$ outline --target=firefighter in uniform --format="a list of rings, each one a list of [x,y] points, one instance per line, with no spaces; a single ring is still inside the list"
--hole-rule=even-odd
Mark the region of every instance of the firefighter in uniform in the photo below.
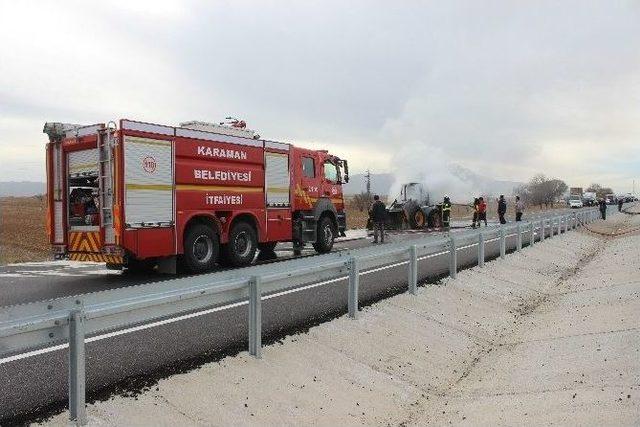
[[[442,206],[442,215],[443,229],[447,231],[450,229],[450,225],[451,203],[449,197],[445,194]]]

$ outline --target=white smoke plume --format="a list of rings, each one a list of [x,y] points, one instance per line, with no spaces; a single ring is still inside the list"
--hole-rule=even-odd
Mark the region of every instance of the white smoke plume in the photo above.
[[[414,143],[400,148],[393,157],[391,163],[395,179],[389,191],[389,199],[393,200],[399,195],[402,184],[412,182],[421,182],[429,193],[431,204],[441,202],[444,195],[448,195],[453,203],[470,204],[481,192],[482,184],[469,179],[462,178],[459,173],[460,168],[452,162],[442,149],[423,143],[418,144]]]

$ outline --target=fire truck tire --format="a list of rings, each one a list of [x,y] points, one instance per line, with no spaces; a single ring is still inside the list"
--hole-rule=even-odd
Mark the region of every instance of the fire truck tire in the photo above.
[[[314,249],[319,253],[325,253],[330,252],[333,246],[336,235],[336,228],[331,219],[327,216],[323,216],[320,220],[318,226],[317,237],[317,241],[313,245]]]
[[[259,243],[258,245],[258,249],[262,252],[273,252],[277,244],[277,242],[267,242],[263,243]]]
[[[249,265],[254,259],[258,245],[256,231],[251,225],[245,222],[237,222],[234,226],[229,236],[229,243],[223,246],[223,255],[225,262],[233,266],[238,267]]]
[[[184,243],[184,253],[181,259],[183,265],[189,272],[196,273],[200,273],[213,270],[218,259],[219,253],[219,239],[218,235],[210,226],[203,224],[193,224],[188,230],[185,236]]]

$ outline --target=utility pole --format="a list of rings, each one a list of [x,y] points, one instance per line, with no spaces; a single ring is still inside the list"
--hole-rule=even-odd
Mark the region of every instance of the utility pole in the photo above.
[[[367,198],[370,202],[371,198],[371,176],[370,171],[368,168],[365,175],[366,183],[366,190]]]

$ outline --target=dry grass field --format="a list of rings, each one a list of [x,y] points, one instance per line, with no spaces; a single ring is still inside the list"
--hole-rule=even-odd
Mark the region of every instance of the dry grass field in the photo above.
[[[0,201],[0,264],[45,260],[51,258],[51,254],[45,228],[45,214],[46,202],[44,198],[32,197],[2,197]]]

